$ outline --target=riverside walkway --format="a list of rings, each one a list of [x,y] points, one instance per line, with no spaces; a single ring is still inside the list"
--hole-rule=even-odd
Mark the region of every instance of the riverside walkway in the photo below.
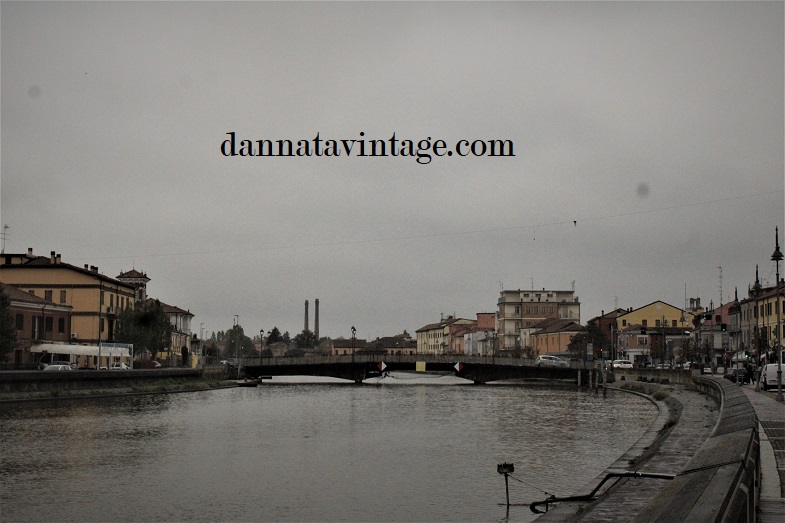
[[[632,471],[674,475],[681,479],[705,471],[705,467],[698,467],[695,458],[705,450],[704,446],[716,433],[728,414],[723,415],[717,402],[710,396],[682,386],[669,386],[666,401],[655,401],[661,413],[645,435],[606,471],[575,494],[588,494],[607,473]],[[595,501],[578,503],[560,503],[538,518],[537,522],[608,522],[689,521],[695,519],[695,511],[701,513],[701,505],[711,508],[707,512],[716,509],[724,500],[715,497],[709,492],[681,503],[674,501],[679,495],[675,481],[655,478],[627,477],[608,484]],[[774,394],[755,391],[751,385],[739,386],[715,377],[726,389],[725,394],[731,416],[738,416],[733,410],[737,404],[738,395],[748,399],[760,426],[761,456],[760,502],[755,520],[762,523],[785,521],[785,406],[774,399]],[[680,508],[671,511],[674,502]],[[675,416],[679,420],[673,425]]]
[[[778,402],[774,399],[776,393],[755,391],[753,384],[740,386],[752,405],[758,418],[761,446],[761,486],[758,519],[761,523],[785,522],[785,404]]]

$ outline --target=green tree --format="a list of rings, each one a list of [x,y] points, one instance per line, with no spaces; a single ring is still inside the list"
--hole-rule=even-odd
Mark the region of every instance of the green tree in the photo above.
[[[256,356],[255,347],[252,340],[244,334],[243,328],[239,325],[234,325],[230,330],[226,331],[224,338],[224,354],[225,358],[230,358],[250,356]]]
[[[266,344],[269,345],[283,341],[283,337],[280,331],[277,327],[272,327],[274,328],[270,331],[266,340]]]
[[[589,323],[583,331],[574,335],[569,344],[567,350],[575,355],[579,360],[584,360],[586,353],[589,342],[593,345],[593,355],[596,359],[600,357],[601,351],[606,338],[597,325],[593,323]]]
[[[118,342],[134,344],[134,353],[139,354],[143,351],[148,351],[152,360],[160,352],[169,350],[171,343],[172,326],[159,300],[150,301],[139,307],[128,307],[123,310],[118,317],[116,338]]]
[[[315,334],[309,330],[304,330],[294,338],[294,342],[297,347],[303,349],[311,349],[315,347],[317,342]]]
[[[305,353],[304,349],[298,347],[294,347],[289,349],[288,349],[284,355],[287,357],[300,357],[305,355]]]
[[[204,353],[208,361],[216,364],[219,360],[219,350],[216,342],[213,338],[205,343],[204,348]]]
[[[0,363],[2,363],[7,359],[8,355],[14,351],[16,344],[16,330],[13,316],[10,311],[10,300],[1,287],[0,289]]]

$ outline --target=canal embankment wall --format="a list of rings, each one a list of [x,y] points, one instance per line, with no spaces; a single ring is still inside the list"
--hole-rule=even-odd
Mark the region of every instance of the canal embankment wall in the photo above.
[[[760,481],[760,441],[756,416],[751,404],[744,393],[737,384],[714,376],[693,376],[694,385],[702,392],[716,398],[720,404],[719,418],[710,436],[678,475],[662,489],[658,495],[637,515],[636,522],[755,522]]]
[[[8,371],[0,373],[0,400],[37,399],[103,392],[154,391],[163,392],[182,389],[186,385],[192,385],[197,382],[220,381],[228,379],[228,367],[224,365],[209,365],[199,369],[187,368],[173,368],[118,370],[80,370],[48,372],[44,371]]]
[[[760,484],[760,459],[758,425],[753,407],[739,386],[717,376],[701,375],[699,371],[672,371],[653,369],[628,369],[617,375],[613,388],[634,393],[644,392],[659,408],[659,415],[639,441],[603,473],[573,495],[579,497],[589,494],[609,474],[652,473],[665,474],[673,479],[638,479],[626,478],[605,483],[594,498],[557,503],[537,521],[591,523],[604,521],[671,522],[755,522]],[[689,376],[688,385],[680,388],[672,386],[681,382],[684,375]]]

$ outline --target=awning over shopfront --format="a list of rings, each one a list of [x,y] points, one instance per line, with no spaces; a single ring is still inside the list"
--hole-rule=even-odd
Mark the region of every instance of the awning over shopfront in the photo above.
[[[44,343],[31,346],[30,352],[37,353],[64,354],[72,355],[95,356],[99,356],[99,346],[95,345],[66,344],[52,343]],[[111,357],[130,358],[133,350],[133,345],[129,344],[107,343],[100,346],[100,355],[103,357]]]

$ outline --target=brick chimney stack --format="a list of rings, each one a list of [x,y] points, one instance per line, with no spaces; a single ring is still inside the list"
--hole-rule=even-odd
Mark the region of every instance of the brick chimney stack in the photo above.
[[[319,338],[319,298],[315,299],[315,319],[314,326],[315,324],[315,329],[314,331],[317,342],[318,342]]]

